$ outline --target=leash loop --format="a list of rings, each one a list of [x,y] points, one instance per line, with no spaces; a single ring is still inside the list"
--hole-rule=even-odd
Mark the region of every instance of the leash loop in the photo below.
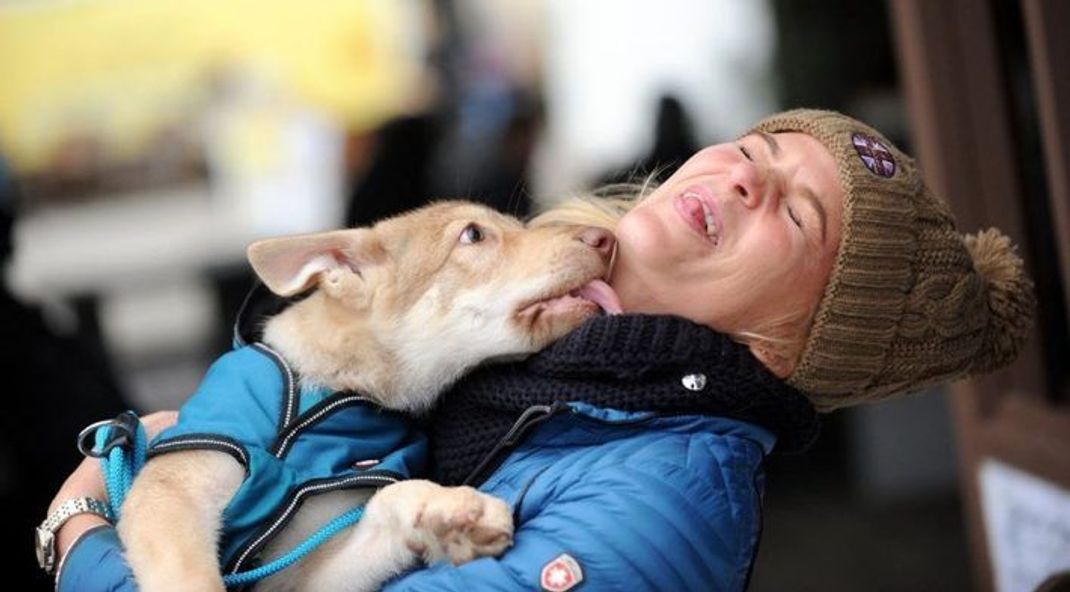
[[[116,446],[125,446],[132,443],[140,426],[140,422],[135,414],[130,411],[125,411],[115,418],[98,421],[89,425],[80,432],[77,439],[77,447],[80,453],[87,457],[101,459],[106,458]],[[97,436],[102,430],[105,435],[103,442]]]

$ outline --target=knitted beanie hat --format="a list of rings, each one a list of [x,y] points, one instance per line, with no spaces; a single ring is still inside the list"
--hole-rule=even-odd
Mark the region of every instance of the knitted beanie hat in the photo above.
[[[960,234],[947,204],[932,194],[919,175],[914,161],[871,127],[836,112],[795,109],[760,121],[751,131],[809,133],[834,155],[844,195],[842,237],[835,263],[798,363],[787,382],[806,393],[821,411],[878,400],[969,375],[991,371],[1012,362],[1031,329],[1036,305],[1032,286],[1008,238],[993,228],[968,237]]]

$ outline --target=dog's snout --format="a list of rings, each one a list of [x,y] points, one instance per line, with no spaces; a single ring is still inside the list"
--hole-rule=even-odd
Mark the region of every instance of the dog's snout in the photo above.
[[[615,238],[611,232],[605,229],[597,227],[586,227],[577,234],[576,238],[597,251],[604,257],[608,258],[612,255],[615,244]]]

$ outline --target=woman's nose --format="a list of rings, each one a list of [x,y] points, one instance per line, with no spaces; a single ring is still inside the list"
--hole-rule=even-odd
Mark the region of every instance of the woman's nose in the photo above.
[[[756,208],[762,204],[766,193],[767,185],[764,172],[756,165],[750,162],[745,162],[737,165],[733,171],[731,178],[734,192],[748,208]]]

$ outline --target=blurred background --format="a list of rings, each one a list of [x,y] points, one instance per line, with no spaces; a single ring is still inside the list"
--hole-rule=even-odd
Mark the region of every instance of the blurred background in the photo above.
[[[1065,170],[1070,141],[1066,77],[1053,76],[1070,56],[1054,31],[1069,23],[1066,4],[1055,1],[643,0],[197,0],[0,0],[0,226],[4,259],[3,360],[10,398],[0,438],[0,496],[4,529],[17,541],[13,576],[30,588],[48,588],[33,559],[29,536],[63,477],[78,461],[73,437],[83,425],[129,407],[141,412],[177,407],[196,386],[209,362],[229,347],[230,324],[251,283],[243,247],[257,237],[367,223],[438,197],[469,197],[521,216],[595,185],[649,173],[666,175],[699,147],[733,138],[766,114],[795,105],[837,109],[872,123],[921,160],[971,223],[1001,225],[1020,243],[1040,289],[1042,331],[1024,365],[996,380],[829,415],[818,446],[804,456],[770,458],[763,535],[750,590],[1031,590],[1043,577],[1070,566],[1070,470],[1067,466],[1066,319],[1061,276],[1068,263]],[[1011,152],[994,168],[984,157],[1003,129]],[[1038,416],[1002,422],[1005,400],[1019,401]],[[976,176],[981,197],[953,181]]]

